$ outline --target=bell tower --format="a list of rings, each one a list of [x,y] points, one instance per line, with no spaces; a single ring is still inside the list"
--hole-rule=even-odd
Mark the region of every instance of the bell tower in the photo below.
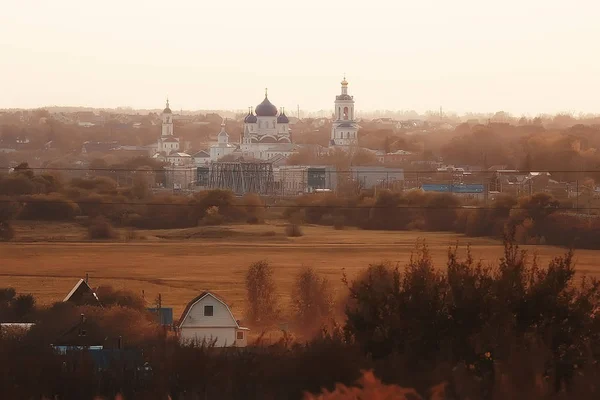
[[[353,97],[348,94],[348,82],[345,75],[341,83],[341,94],[336,96],[334,110],[334,114],[330,145],[333,146],[354,146],[358,144],[358,125],[356,124],[355,113],[355,103]]]
[[[173,117],[172,112],[169,106],[169,101],[167,97],[166,106],[164,110],[163,109],[162,118],[162,131],[161,136],[165,137],[166,136],[172,136],[173,134]]]

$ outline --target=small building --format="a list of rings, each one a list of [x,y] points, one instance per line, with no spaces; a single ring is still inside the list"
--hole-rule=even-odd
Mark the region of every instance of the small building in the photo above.
[[[188,165],[193,163],[194,161],[193,157],[186,153],[182,152],[173,152],[166,156],[166,161],[172,165],[179,166]]]
[[[485,199],[487,194],[486,185],[482,184],[435,184],[422,184],[421,189],[426,192],[443,193],[449,193],[460,197],[476,199],[481,200]]]
[[[221,130],[217,136],[217,143],[210,146],[209,150],[208,150],[211,161],[216,161],[225,156],[234,152],[237,148],[237,146],[229,142],[229,136],[225,129],[226,122],[224,119],[221,125]]]
[[[179,337],[182,342],[198,341],[199,342],[214,343],[214,347],[246,347],[249,329],[241,326],[239,322],[234,317],[228,305],[221,299],[212,293],[205,291],[188,303],[182,314],[182,316],[178,323]]]
[[[187,165],[171,165],[164,167],[165,171],[165,187],[169,189],[178,190],[190,190],[196,181],[197,171],[197,167],[191,163]]]
[[[101,303],[97,295],[93,289],[89,286],[87,278],[85,279],[80,279],[71,290],[64,299],[63,302],[69,302],[79,306],[80,305],[88,305],[101,306]]]
[[[162,326],[167,328],[173,326],[173,309],[171,308],[159,307],[161,308],[153,307],[146,310],[155,316],[158,323]]]
[[[211,158],[209,153],[205,150],[200,150],[192,155],[194,162],[195,165],[199,167],[202,166],[206,166],[210,164]]]

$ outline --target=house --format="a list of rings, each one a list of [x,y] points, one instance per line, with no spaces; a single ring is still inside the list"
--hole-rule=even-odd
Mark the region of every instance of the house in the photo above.
[[[97,295],[91,287],[89,286],[87,276],[86,279],[80,279],[66,296],[63,302],[68,302],[72,303],[76,305],[89,305],[102,306],[100,301]]]
[[[60,352],[64,352],[70,349],[103,349],[106,345],[107,339],[102,330],[95,321],[89,319],[82,313],[78,321],[62,333],[53,341],[52,346]]]
[[[180,152],[173,152],[166,156],[166,161],[173,165],[175,165],[179,166],[192,164],[194,161],[193,157],[186,153]]]
[[[188,303],[182,314],[178,324],[179,334],[180,340],[184,342],[195,341],[205,341],[209,343],[214,342],[214,347],[226,347],[230,346],[239,347],[245,347],[247,344],[247,336],[249,329],[241,326],[239,322],[234,317],[228,305],[221,299],[212,293],[205,291]]]
[[[198,166],[208,165],[210,162],[210,155],[207,151],[203,150],[197,151],[199,152],[194,153],[192,157],[193,157],[195,165]]]
[[[81,314],[79,320],[53,340],[51,345],[57,355],[62,356],[63,366],[71,365],[71,368],[84,362],[91,361],[94,368],[101,371],[110,368],[119,368],[132,372],[136,370],[143,373],[148,372],[148,366],[144,362],[142,351],[134,348],[124,349],[124,338],[120,336],[116,337],[106,336],[106,333],[94,319]]]
[[[97,152],[102,153],[107,153],[113,150],[118,147],[119,147],[119,143],[117,141],[103,142],[99,142],[87,141],[83,143],[81,153],[86,154]]]

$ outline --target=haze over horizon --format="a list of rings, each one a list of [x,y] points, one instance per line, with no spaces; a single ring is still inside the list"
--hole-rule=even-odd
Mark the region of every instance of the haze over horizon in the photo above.
[[[23,0],[5,4],[0,19],[0,90],[0,108],[33,108],[47,106],[82,106],[102,108],[130,107],[138,109],[159,109],[168,95],[174,109],[244,109],[263,100],[265,86],[274,105],[290,109],[317,110],[331,108],[345,72],[350,83],[349,92],[356,97],[358,112],[385,109],[428,111],[443,108],[460,113],[506,111],[516,115],[565,112],[599,113],[600,65],[596,41],[600,34],[600,27],[595,20],[600,13],[600,4],[590,0],[559,1],[555,0],[506,1],[493,8],[487,3],[473,0],[402,2],[387,0],[373,0],[366,9],[358,3],[338,0],[297,2],[266,0],[249,1],[231,0],[207,4],[191,0],[157,1],[144,0],[88,2],[69,0],[42,1]]]

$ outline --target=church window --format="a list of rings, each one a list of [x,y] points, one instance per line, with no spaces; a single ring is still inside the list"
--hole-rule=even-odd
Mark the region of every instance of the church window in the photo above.
[[[348,107],[344,107],[344,120],[347,120],[348,118]]]

